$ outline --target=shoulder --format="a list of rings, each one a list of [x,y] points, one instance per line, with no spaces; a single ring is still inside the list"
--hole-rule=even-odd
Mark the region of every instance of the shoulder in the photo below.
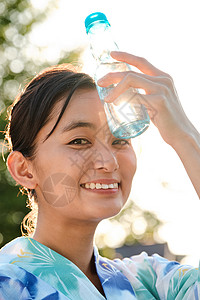
[[[135,273],[133,274],[138,275],[138,272],[143,271],[153,270],[157,275],[161,273],[165,275],[167,273],[172,270],[176,270],[180,268],[180,264],[178,262],[174,261],[170,261],[165,258],[164,258],[157,254],[153,254],[152,256],[147,256],[149,255],[145,252],[140,253],[142,254],[132,256],[128,258],[118,259],[111,260],[110,263],[117,268],[122,269],[120,270],[125,270],[128,272]]]
[[[53,287],[43,280],[22,268],[18,266],[7,263],[0,263],[0,300],[14,300],[18,299],[23,300],[32,299],[39,300],[44,299],[67,300],[66,296],[64,295]]]
[[[25,271],[21,268],[17,266],[6,263],[0,263],[0,299],[4,300],[5,299],[32,299],[26,285],[27,275]]]
[[[150,291],[152,295],[155,295],[156,299],[174,299],[179,296],[181,300],[182,299],[196,299],[195,296],[196,295],[200,296],[200,283],[198,279],[199,277],[199,268],[195,268],[191,266],[187,265],[182,265],[175,261],[170,261],[156,254],[149,256],[144,252],[139,255],[133,256],[129,258],[120,259],[116,259],[110,262],[113,266],[121,271],[129,280],[135,288],[138,299],[143,299],[139,296],[146,290]]]

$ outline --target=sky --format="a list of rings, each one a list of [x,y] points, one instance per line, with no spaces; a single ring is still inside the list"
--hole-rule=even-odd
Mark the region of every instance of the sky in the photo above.
[[[187,1],[183,0],[126,0],[122,1],[106,0],[96,1],[92,0],[76,1],[59,0],[56,8],[44,23],[35,27],[30,37],[31,44],[46,47],[45,56],[53,63],[60,51],[64,49],[69,51],[80,47],[84,49],[82,63],[88,72],[92,66],[88,41],[84,25],[84,21],[88,14],[98,11],[105,13],[111,25],[114,38],[121,50],[145,57],[154,65],[172,76],[182,105],[187,115],[200,132],[200,97],[198,93],[200,61],[199,56],[200,50],[199,35],[200,21],[198,0]],[[140,207],[155,212],[160,219],[164,220],[165,224],[159,233],[161,238],[167,241],[170,249],[174,253],[187,256],[183,262],[198,265],[200,242],[196,236],[200,224],[200,202],[188,177],[177,155],[172,148],[163,141],[155,127],[152,123],[149,129],[138,139],[133,141],[140,153],[138,157],[138,169],[133,182],[131,197]],[[48,4],[48,0],[31,0],[34,6],[40,8]]]

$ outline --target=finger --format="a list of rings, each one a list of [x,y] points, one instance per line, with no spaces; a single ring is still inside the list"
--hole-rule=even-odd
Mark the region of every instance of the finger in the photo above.
[[[134,74],[139,77],[144,78],[153,82],[159,83],[164,85],[169,88],[173,90],[174,86],[173,80],[170,75],[168,75],[152,76],[132,71],[127,71],[125,72],[112,72],[105,75],[105,76],[98,80],[98,85],[102,87],[106,87],[112,84],[116,84],[120,82],[122,79],[130,73]]]
[[[181,124],[182,123],[178,120],[180,113],[185,115],[184,111],[180,104],[178,102],[176,103],[170,104],[168,97],[162,94],[146,95],[137,94],[136,96],[135,94],[136,102],[134,99],[134,103],[136,103],[143,104],[146,108],[148,112],[150,118],[153,123],[160,130],[163,128],[164,131],[164,128],[162,124],[170,124],[170,122],[176,122]]]
[[[153,94],[145,95],[137,93],[136,92],[133,96],[133,100],[131,100],[135,103],[143,104],[147,109],[148,111],[149,112],[155,116],[159,110],[160,111],[163,107],[164,106],[166,106],[167,100],[165,96],[160,94]]]
[[[106,80],[106,84],[110,85],[112,83],[118,83],[116,87],[111,90],[104,100],[107,102],[113,102],[113,100],[130,88],[141,89],[143,89],[146,93],[147,94],[156,94],[160,92],[161,88],[163,88],[163,85],[149,80],[148,79],[131,72],[130,72],[124,77],[120,78],[120,74],[119,73],[117,77],[113,76],[117,73],[109,74],[112,76],[108,76]]]
[[[101,78],[97,81],[97,84],[102,87],[106,87],[112,84],[116,84],[120,82],[126,75],[127,77],[128,72],[127,71],[125,72],[111,72],[107,74]]]
[[[120,61],[127,63],[130,65],[134,66],[144,73],[148,75],[154,76],[158,76],[166,74],[166,73],[160,70],[154,66],[144,58],[142,57],[136,56],[125,52],[117,51],[112,51],[111,54],[112,57],[117,60]]]
[[[125,72],[111,72],[107,74],[101,78],[97,81],[97,84],[102,87],[106,87],[112,84],[116,84],[120,82],[123,78],[129,74],[129,73],[137,75],[137,76],[145,78],[149,80],[155,81],[159,78],[157,77],[153,77],[145,74],[139,73],[132,71],[127,71]]]

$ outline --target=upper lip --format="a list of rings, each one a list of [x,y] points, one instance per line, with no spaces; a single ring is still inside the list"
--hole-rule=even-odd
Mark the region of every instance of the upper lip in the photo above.
[[[84,184],[89,183],[87,184],[93,183],[108,184],[119,183],[119,180],[113,179],[95,179],[97,180],[88,181],[81,184]]]

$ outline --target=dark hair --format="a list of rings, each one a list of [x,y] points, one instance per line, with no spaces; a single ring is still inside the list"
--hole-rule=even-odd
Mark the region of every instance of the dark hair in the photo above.
[[[45,69],[37,75],[28,83],[24,89],[16,98],[12,105],[10,106],[8,114],[9,120],[5,134],[5,138],[8,142],[10,152],[11,151],[19,151],[26,157],[31,160],[35,157],[36,151],[36,136],[44,125],[50,120],[52,112],[57,102],[67,93],[69,93],[65,101],[58,118],[54,126],[46,139],[52,134],[59,122],[75,90],[80,89],[94,89],[96,86],[94,80],[87,74],[79,72],[78,69],[71,65],[67,64],[60,64],[62,65],[55,66]],[[27,216],[23,220],[21,229],[24,235],[23,228],[27,231],[27,235],[33,233],[37,216],[37,196],[35,190],[31,190],[23,187],[21,190],[22,192],[27,191],[28,199],[28,203],[27,205],[31,210]]]

